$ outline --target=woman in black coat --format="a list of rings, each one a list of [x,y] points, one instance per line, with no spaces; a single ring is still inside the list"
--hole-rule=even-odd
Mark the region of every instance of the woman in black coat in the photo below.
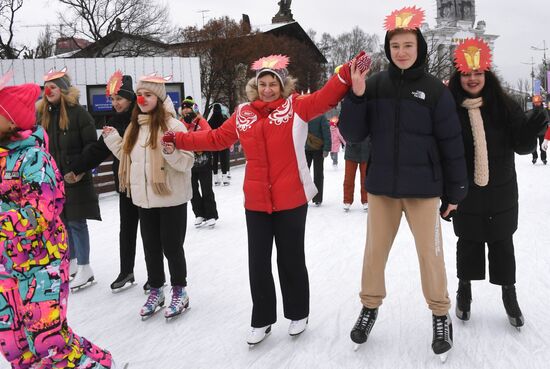
[[[535,114],[528,120],[518,105],[505,94],[495,74],[489,70],[456,71],[451,78],[449,87],[456,101],[458,113],[461,123],[469,181],[469,190],[467,196],[459,205],[453,220],[454,231],[458,238],[457,247],[457,274],[459,281],[457,295],[456,316],[462,320],[468,320],[470,316],[471,290],[470,280],[485,280],[485,243],[488,248],[489,274],[490,283],[502,286],[502,298],[506,312],[512,325],[519,328],[525,323],[517,301],[515,289],[516,275],[513,236],[518,224],[518,191],[514,159],[516,154],[530,154],[535,146],[537,133],[544,122],[544,114]]]
[[[71,85],[70,79],[64,68],[60,71],[50,71],[45,77],[44,94],[38,105],[38,121],[48,133],[49,139],[49,151],[55,160],[63,176],[70,172],[70,166],[82,153],[86,147],[97,141],[97,135],[93,118],[79,103],[79,90]],[[93,281],[94,277],[89,258],[90,248],[89,234],[86,219],[101,220],[97,194],[93,186],[93,180],[91,171],[86,171],[76,183],[65,182],[65,188],[66,202],[61,217],[68,231],[70,256],[71,260],[70,274],[76,276],[70,283],[71,289],[79,288]]]
[[[229,149],[223,149],[225,150],[216,151],[212,152],[212,170],[214,178],[214,185],[219,186],[222,182],[224,186],[230,184],[229,171]],[[225,121],[229,117],[225,117],[222,112],[221,105],[216,102],[213,106],[213,112],[208,122],[212,130],[219,128]],[[218,172],[218,161],[221,167],[222,175],[221,180]]]

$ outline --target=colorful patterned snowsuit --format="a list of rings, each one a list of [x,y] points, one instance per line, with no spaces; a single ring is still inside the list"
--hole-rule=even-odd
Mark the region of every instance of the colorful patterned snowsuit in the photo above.
[[[85,339],[74,334],[67,324],[68,272],[69,265],[66,230],[59,217],[62,210],[64,199],[63,179],[55,163],[47,151],[43,128],[38,126],[35,132],[23,131],[24,139],[0,144],[0,332],[0,350],[6,359],[17,369],[34,368],[48,369],[53,368],[102,369],[111,367],[111,353],[102,350]]]

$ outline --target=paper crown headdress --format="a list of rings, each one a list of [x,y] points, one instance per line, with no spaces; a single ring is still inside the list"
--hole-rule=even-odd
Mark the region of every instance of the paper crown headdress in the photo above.
[[[108,81],[106,87],[106,95],[109,96],[117,95],[122,86],[123,80],[123,75],[121,71],[117,70],[111,76]]]
[[[2,76],[0,76],[0,90],[2,90],[12,78],[14,74],[13,72],[14,71],[10,69],[7,73]]]
[[[251,69],[256,71],[256,82],[260,74],[264,72],[270,72],[274,74],[279,80],[282,86],[284,86],[284,82],[288,75],[288,70],[286,69],[288,65],[290,60],[288,56],[279,54],[277,55],[272,55],[265,57],[259,59],[252,63]]]
[[[47,74],[44,75],[44,81],[46,82],[61,78],[65,76],[67,71],[67,67],[64,67],[64,68],[58,71],[54,70],[54,68],[50,69]]]
[[[475,38],[468,38],[461,42],[456,48],[454,52],[456,69],[462,73],[468,73],[475,70],[484,71],[489,70],[491,66],[491,51],[487,43],[481,39]]]
[[[390,15],[385,18],[384,28],[388,31],[392,31],[398,29],[413,30],[420,27],[424,20],[425,16],[424,10],[414,7],[405,7],[401,9],[393,11]]]
[[[140,81],[144,82],[161,83],[165,84],[167,82],[171,81],[173,77],[172,75],[166,76],[162,76],[160,75],[156,72],[140,77]]]

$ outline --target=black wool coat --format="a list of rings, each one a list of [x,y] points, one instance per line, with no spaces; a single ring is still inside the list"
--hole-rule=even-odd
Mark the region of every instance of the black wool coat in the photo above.
[[[459,105],[458,110],[459,117],[462,127],[462,131],[469,182],[469,188],[466,198],[460,202],[456,214],[453,218],[453,225],[456,236],[473,241],[491,242],[505,239],[509,237],[516,231],[518,224],[518,190],[514,159],[516,154],[530,154],[536,143],[536,134],[537,128],[531,127],[525,115],[516,103],[509,101],[510,107],[510,113],[507,118],[502,113],[497,116],[485,107],[481,107],[481,111],[487,144],[489,167],[489,181],[486,186],[480,187],[473,182],[474,174],[474,150],[472,130],[467,110]],[[503,108],[494,111],[503,111]]]

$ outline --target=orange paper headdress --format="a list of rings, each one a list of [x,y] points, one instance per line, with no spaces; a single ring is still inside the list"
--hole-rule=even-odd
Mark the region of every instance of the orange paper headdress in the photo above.
[[[420,27],[425,18],[425,14],[423,10],[414,6],[412,7],[405,7],[399,10],[393,11],[390,15],[386,17],[384,27],[388,31],[392,31],[396,29],[400,29],[413,30]]]
[[[117,95],[122,85],[123,79],[123,75],[121,71],[117,69],[109,79],[106,86],[106,95],[109,96]]]
[[[469,38],[461,42],[456,48],[454,52],[456,69],[462,73],[468,73],[475,70],[484,71],[489,70],[491,66],[491,51],[487,43],[481,39],[475,38]]]
[[[49,70],[47,74],[44,75],[44,81],[46,82],[61,78],[65,76],[67,71],[67,67],[65,67],[59,71],[54,70],[53,68]]]
[[[152,73],[144,76],[140,78],[140,81],[147,82],[157,83],[161,83],[163,84],[172,80],[173,75],[166,76],[162,76],[160,75],[156,72]]]
[[[279,80],[282,86],[284,86],[284,81],[288,76],[288,72],[286,68],[288,65],[290,60],[288,56],[282,55],[272,55],[258,59],[252,64],[251,69],[256,71],[256,82],[259,75],[264,72],[270,72],[274,74]]]

